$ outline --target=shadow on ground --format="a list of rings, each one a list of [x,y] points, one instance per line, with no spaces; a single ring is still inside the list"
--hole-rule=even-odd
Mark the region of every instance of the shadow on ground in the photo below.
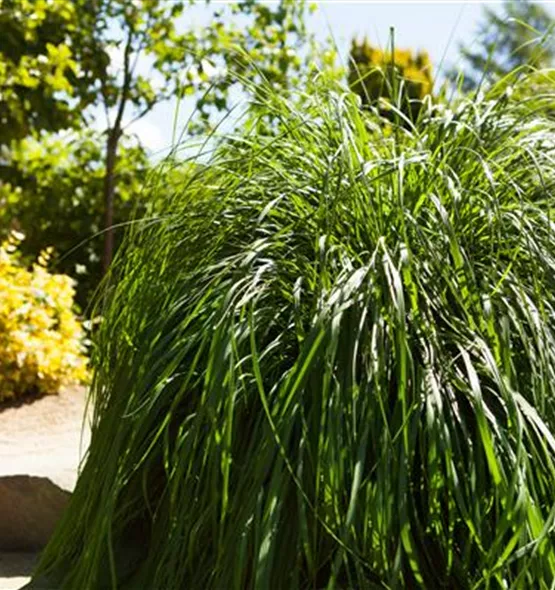
[[[16,590],[28,583],[38,558],[38,553],[26,553],[2,552],[0,555],[0,590]]]

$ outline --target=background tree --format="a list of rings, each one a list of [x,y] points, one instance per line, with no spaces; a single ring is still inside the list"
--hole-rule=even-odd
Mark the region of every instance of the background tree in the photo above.
[[[145,116],[160,102],[176,97],[199,93],[197,130],[209,128],[211,113],[227,109],[230,88],[241,81],[254,80],[263,75],[276,85],[285,88],[291,71],[301,64],[295,49],[305,36],[303,21],[305,2],[296,0],[282,0],[275,6],[262,5],[254,0],[242,0],[216,12],[210,26],[202,30],[181,28],[181,18],[192,2],[169,2],[162,0],[139,0],[135,3],[124,0],[106,0],[86,3],[79,40],[89,46],[89,54],[97,57],[94,69],[99,87],[97,101],[106,115],[106,134],[104,192],[104,225],[105,229],[104,268],[109,266],[113,253],[114,196],[118,173],[117,164],[119,143],[130,123]],[[122,67],[114,69],[110,56],[120,53]],[[241,24],[226,24],[228,12],[242,19]],[[204,94],[211,85],[211,93]]]
[[[521,66],[528,65],[540,68],[552,65],[555,57],[555,45],[551,34],[555,21],[546,7],[527,0],[505,0],[500,10],[484,7],[483,20],[478,28],[477,39],[471,46],[461,45],[462,66],[455,71],[450,72],[449,77],[455,80],[459,75],[459,71],[463,71],[462,85],[464,91],[478,87],[482,81],[492,81],[500,78]]]
[[[0,15],[3,34],[0,43],[0,79],[3,89],[0,104],[3,131],[10,130],[0,141],[4,148],[4,200],[9,195],[11,212],[18,215],[20,224],[31,237],[27,247],[55,236],[44,231],[41,241],[34,228],[44,228],[43,222],[31,223],[29,216],[40,211],[50,218],[55,209],[32,208],[29,186],[38,183],[46,200],[55,199],[55,186],[47,187],[47,178],[61,180],[56,174],[66,174],[52,162],[44,162],[44,172],[38,166],[32,170],[19,155],[28,150],[30,144],[19,147],[11,142],[43,130],[54,131],[97,122],[101,111],[106,117],[102,149],[80,151],[81,156],[92,156],[93,181],[85,174],[72,180],[91,201],[89,212],[96,211],[103,219],[101,227],[106,228],[103,261],[104,268],[108,267],[114,250],[114,233],[110,228],[118,219],[118,184],[129,177],[131,163],[121,146],[132,122],[145,116],[159,103],[175,97],[196,96],[197,114],[188,131],[198,132],[210,130],[215,112],[228,110],[230,92],[236,87],[244,88],[264,77],[283,92],[295,84],[295,74],[303,68],[299,51],[306,36],[304,25],[305,1],[282,0],[272,7],[253,0],[240,0],[216,11],[210,25],[201,30],[186,27],[186,11],[194,1],[136,0],[5,0]],[[141,178],[144,156],[136,151],[137,177]],[[66,162],[78,162],[87,170],[86,161],[72,156]],[[13,204],[18,194],[25,201],[17,207]],[[56,247],[61,253],[67,242],[65,238]],[[90,230],[84,235],[76,235],[74,244],[90,234]],[[48,223],[61,223],[61,217]]]
[[[75,96],[75,85],[79,79],[77,63],[67,40],[76,31],[76,4],[63,0],[4,0],[0,4],[0,87],[0,145],[9,145],[12,140],[22,138],[42,129],[54,131],[76,125],[80,109],[72,108],[71,98]]]

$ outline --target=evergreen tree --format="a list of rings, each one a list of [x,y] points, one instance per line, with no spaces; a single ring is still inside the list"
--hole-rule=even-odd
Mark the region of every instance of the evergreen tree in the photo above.
[[[353,91],[360,96],[363,106],[379,105],[380,99],[384,99],[388,102],[400,106],[404,113],[416,121],[424,97],[432,93],[433,79],[431,63],[427,52],[421,51],[414,53],[409,49],[396,49],[392,51],[385,51],[369,43],[366,39],[361,42],[353,39],[350,55],[350,64],[348,76],[349,84]],[[379,106],[382,113],[387,116],[389,109],[386,103]]]
[[[555,55],[555,44],[550,34],[555,21],[551,13],[546,7],[527,0],[505,0],[500,11],[488,7],[484,8],[484,18],[478,29],[477,40],[470,46],[461,45],[463,84],[463,90],[469,90],[477,87],[484,82],[490,82],[500,78],[519,67],[529,65],[535,67],[547,67],[553,63]],[[450,72],[451,79],[456,79],[460,72]]]

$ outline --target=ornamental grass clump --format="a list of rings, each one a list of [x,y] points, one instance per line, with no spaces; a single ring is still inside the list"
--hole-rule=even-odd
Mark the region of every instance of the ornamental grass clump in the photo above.
[[[551,588],[555,580],[555,226],[552,220],[555,124],[548,115],[554,96],[537,95],[517,103],[495,88],[489,96],[462,100],[451,112],[428,104],[417,128],[405,123],[386,135],[379,115],[363,113],[354,94],[322,84],[304,98],[302,110],[276,96],[257,108],[257,115],[271,114],[277,124],[272,138],[251,130],[222,142],[210,158],[187,168],[180,190],[165,195],[162,181],[150,188],[162,212],[132,227],[115,262],[95,339],[94,414],[91,448],[69,507],[40,564],[36,578],[59,588],[276,589],[343,588]]]
[[[73,310],[74,298],[74,282],[69,276],[51,273],[48,269],[49,251],[44,251],[30,270],[23,264],[19,256],[18,247],[23,236],[15,231],[0,246],[0,402],[31,395],[56,394],[63,385],[87,381],[87,363],[82,325]]]

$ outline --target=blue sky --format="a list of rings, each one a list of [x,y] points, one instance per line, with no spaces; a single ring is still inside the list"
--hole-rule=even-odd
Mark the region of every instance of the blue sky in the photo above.
[[[365,36],[379,45],[387,43],[390,27],[395,27],[395,46],[428,50],[437,71],[442,60],[447,64],[456,65],[459,43],[472,44],[475,39],[476,29],[485,5],[498,5],[502,2],[486,2],[471,0],[403,0],[376,1],[372,0],[319,0],[317,12],[310,16],[307,24],[320,40],[324,40],[332,34],[343,58],[346,59],[351,40],[354,36],[361,38]],[[159,104],[149,115],[132,125],[132,129],[153,154],[162,152],[171,142],[175,103]],[[208,23],[215,6],[227,2],[213,0],[209,5],[199,4],[186,13],[187,26],[203,27]],[[180,106],[180,120],[185,121],[190,113],[193,102],[188,102]]]

